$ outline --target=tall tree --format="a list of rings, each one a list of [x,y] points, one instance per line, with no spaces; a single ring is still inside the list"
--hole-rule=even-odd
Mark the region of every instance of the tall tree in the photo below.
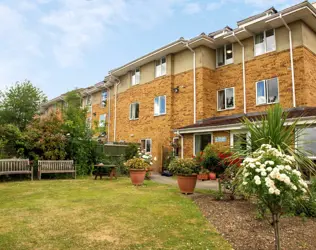
[[[17,126],[22,130],[24,130],[26,126],[33,118],[37,114],[39,114],[40,109],[40,105],[47,100],[45,94],[38,88],[33,85],[28,79],[23,82],[17,82],[11,87],[4,91],[0,92],[0,122],[3,124],[12,124]]]

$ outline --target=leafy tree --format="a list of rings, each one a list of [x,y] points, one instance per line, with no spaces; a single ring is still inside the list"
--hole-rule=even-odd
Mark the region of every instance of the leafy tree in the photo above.
[[[96,146],[97,142],[92,140],[93,131],[89,129],[86,123],[86,118],[87,110],[81,108],[81,97],[75,89],[74,91],[68,93],[65,99],[67,104],[63,111],[64,129],[68,138],[68,142],[66,151],[68,152],[68,158],[72,159],[76,162],[78,174],[88,174],[92,170],[97,158]]]
[[[31,158],[36,160],[40,159],[51,160],[63,160],[66,158],[67,154],[66,150],[67,140],[63,126],[63,121],[57,113],[50,113],[49,115],[43,118],[36,118],[28,125],[23,137],[25,145],[24,144],[25,149],[24,151],[25,155]]]
[[[26,80],[23,82],[17,82],[11,87],[5,91],[0,92],[0,122],[3,124],[12,124],[16,125],[19,129],[24,130],[27,124],[32,121],[35,115],[39,113],[41,103],[46,102],[46,97],[42,91],[38,88],[33,85],[30,81]]]
[[[2,124],[4,125],[0,125],[0,158],[7,158],[18,157],[22,155],[23,153],[23,146],[24,144],[21,131],[20,132],[19,128],[14,125],[10,124]]]

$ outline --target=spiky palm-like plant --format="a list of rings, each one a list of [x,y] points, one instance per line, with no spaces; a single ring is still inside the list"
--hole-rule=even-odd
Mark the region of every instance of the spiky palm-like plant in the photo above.
[[[247,145],[246,149],[242,150],[239,149],[236,153],[240,156],[244,156],[251,155],[255,151],[260,148],[262,144],[268,144],[286,154],[291,155],[295,158],[298,168],[304,173],[308,172],[314,174],[316,173],[315,165],[312,160],[308,158],[309,152],[300,147],[295,147],[295,142],[301,141],[304,131],[309,126],[305,123],[302,123],[302,118],[288,119],[289,112],[283,111],[281,105],[277,104],[268,109],[266,115],[263,115],[259,118],[251,120],[245,116],[242,120],[242,124],[249,134],[248,138],[240,137],[240,143]]]

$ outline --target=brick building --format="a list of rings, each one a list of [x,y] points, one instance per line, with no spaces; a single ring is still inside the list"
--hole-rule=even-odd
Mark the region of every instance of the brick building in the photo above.
[[[316,114],[316,10],[313,5],[306,1],[281,11],[271,8],[264,12],[237,22],[237,28],[226,27],[221,30],[207,34],[202,34],[189,40],[180,39],[109,72],[104,81],[81,91],[83,98],[83,105],[89,107],[88,122],[93,125],[93,121],[106,123],[108,141],[140,142],[143,148],[157,158],[155,165],[157,171],[161,171],[163,148],[171,148],[171,142],[180,143],[179,156],[190,157],[200,151],[209,142],[229,146],[234,145],[237,133],[244,133],[239,121],[242,116],[255,116],[264,111],[271,105],[279,102],[285,109],[289,109],[293,117],[304,114],[306,120],[312,121]],[[311,127],[306,130],[307,139],[316,139],[316,128]],[[316,144],[310,144],[312,150],[316,153]],[[45,106],[51,106],[52,102]]]

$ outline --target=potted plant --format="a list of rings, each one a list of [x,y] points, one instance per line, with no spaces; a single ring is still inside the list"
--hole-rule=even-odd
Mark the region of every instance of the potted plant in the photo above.
[[[201,181],[207,180],[209,179],[209,175],[210,171],[209,170],[202,167],[201,170],[197,176],[198,181],[199,180],[203,180]]]
[[[199,172],[200,168],[194,159],[187,158],[185,159],[176,158],[169,164],[168,169],[172,174],[177,175],[177,180],[180,191],[184,194],[192,194],[194,191],[196,184],[197,179],[197,175]]]
[[[150,166],[151,165],[142,158],[134,158],[125,162],[125,166],[129,169],[130,176],[132,184],[138,186],[143,184],[147,170]]]

